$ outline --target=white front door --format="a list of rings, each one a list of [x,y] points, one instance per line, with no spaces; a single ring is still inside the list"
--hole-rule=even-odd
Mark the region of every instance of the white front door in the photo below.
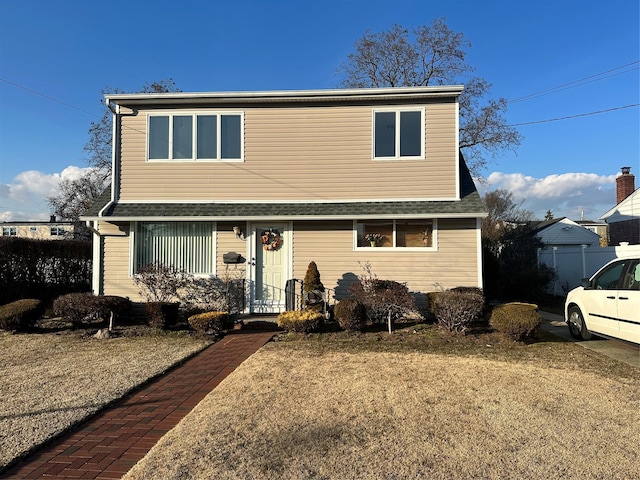
[[[252,231],[253,236],[251,266],[251,313],[278,313],[285,310],[285,287],[289,272],[290,237],[286,224],[278,223],[261,223],[253,226]]]

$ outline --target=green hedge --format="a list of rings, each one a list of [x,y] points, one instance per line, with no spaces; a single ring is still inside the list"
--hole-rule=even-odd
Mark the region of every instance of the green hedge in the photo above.
[[[496,306],[492,310],[489,321],[489,325],[495,330],[508,336],[517,341],[532,337],[541,326],[542,320],[538,310],[538,306],[534,304],[514,302]]]
[[[12,331],[24,331],[34,326],[35,322],[43,316],[44,312],[44,304],[40,300],[34,299],[23,299],[0,306],[0,329]]]

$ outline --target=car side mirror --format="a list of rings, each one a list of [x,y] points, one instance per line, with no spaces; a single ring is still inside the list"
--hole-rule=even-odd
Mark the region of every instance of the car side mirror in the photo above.
[[[582,280],[581,278],[580,285],[584,288],[590,288],[591,286],[589,278],[583,278]]]

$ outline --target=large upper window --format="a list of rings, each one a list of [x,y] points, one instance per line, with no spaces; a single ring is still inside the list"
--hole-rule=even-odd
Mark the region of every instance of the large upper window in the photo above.
[[[215,248],[214,244],[215,232],[214,224],[210,222],[137,222],[134,239],[135,247],[134,273],[140,268],[150,264],[171,267],[194,274],[205,274],[209,275],[215,273]]]
[[[243,160],[243,114],[231,112],[208,112],[191,114],[157,114],[149,115],[148,122],[148,160],[202,160],[206,161],[221,160]]]
[[[356,247],[361,248],[372,247],[434,249],[436,244],[435,239],[435,220],[427,219],[422,219],[418,220],[373,220],[359,221],[355,222]]]
[[[424,158],[424,109],[415,109],[411,110],[382,110],[374,111],[373,156],[377,159],[403,159]]]
[[[17,236],[17,227],[2,227],[2,236]]]

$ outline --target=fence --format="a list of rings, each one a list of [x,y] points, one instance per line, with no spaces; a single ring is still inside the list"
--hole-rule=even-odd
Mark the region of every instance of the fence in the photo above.
[[[602,266],[609,261],[620,257],[632,255],[640,255],[640,245],[632,245],[623,244],[615,247],[589,247],[585,245],[578,247],[554,247],[543,249],[538,249],[538,264],[544,264],[554,269],[557,278],[547,286],[547,293],[555,295],[565,295],[570,290],[578,286],[582,278],[590,277]]]

